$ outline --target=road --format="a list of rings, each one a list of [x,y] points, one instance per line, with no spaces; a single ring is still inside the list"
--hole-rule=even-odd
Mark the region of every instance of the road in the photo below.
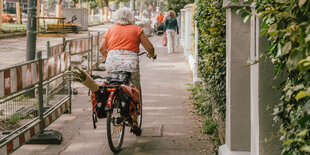
[[[1,39],[0,42],[0,69],[1,69],[26,61],[26,37],[18,37],[20,38],[5,39]],[[50,46],[56,45],[62,43],[62,37],[37,37],[36,43],[37,45],[36,49],[39,51],[41,50],[44,58],[46,56],[47,42],[48,41],[50,41]],[[79,38],[83,37],[88,36],[88,33],[95,35],[99,32],[101,33],[106,32],[107,28],[111,26],[111,24],[106,24],[108,25],[101,25],[97,26],[89,27],[88,31],[81,31],[80,33],[76,34],[67,34],[66,39],[70,39]]]

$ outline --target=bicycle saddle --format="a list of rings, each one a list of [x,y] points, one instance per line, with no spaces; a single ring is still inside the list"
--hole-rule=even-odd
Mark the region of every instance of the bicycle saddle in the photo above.
[[[130,72],[122,71],[118,71],[110,73],[107,77],[104,77],[111,83],[113,82],[126,83],[124,84],[128,83],[130,78],[131,74]]]

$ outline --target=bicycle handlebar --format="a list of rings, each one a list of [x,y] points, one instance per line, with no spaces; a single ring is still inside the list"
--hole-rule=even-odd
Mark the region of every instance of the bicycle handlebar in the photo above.
[[[146,54],[148,58],[149,56],[150,55],[146,52],[141,52],[143,53],[138,54],[138,56],[141,56],[145,54]],[[150,59],[154,60],[157,59],[157,55],[156,55],[152,58]]]

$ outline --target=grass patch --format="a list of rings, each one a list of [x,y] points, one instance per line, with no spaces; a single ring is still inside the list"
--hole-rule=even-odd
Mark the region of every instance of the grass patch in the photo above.
[[[214,134],[217,130],[217,126],[218,126],[216,122],[211,119],[207,119],[205,120],[204,120],[202,124],[203,132],[207,134]]]
[[[28,115],[21,113],[17,113],[10,117],[7,121],[9,122],[7,123],[13,124],[17,124],[21,121],[19,120],[30,118],[32,117],[29,115]]]
[[[22,95],[21,95],[17,97],[14,98],[13,101],[17,102],[20,101],[21,101],[31,98],[29,97],[24,94]]]

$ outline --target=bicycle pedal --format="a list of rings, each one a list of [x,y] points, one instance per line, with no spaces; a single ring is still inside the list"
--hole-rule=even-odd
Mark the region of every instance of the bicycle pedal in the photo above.
[[[131,132],[137,136],[139,136],[143,133],[142,132],[141,128],[137,127],[138,126],[133,126],[130,131]]]

